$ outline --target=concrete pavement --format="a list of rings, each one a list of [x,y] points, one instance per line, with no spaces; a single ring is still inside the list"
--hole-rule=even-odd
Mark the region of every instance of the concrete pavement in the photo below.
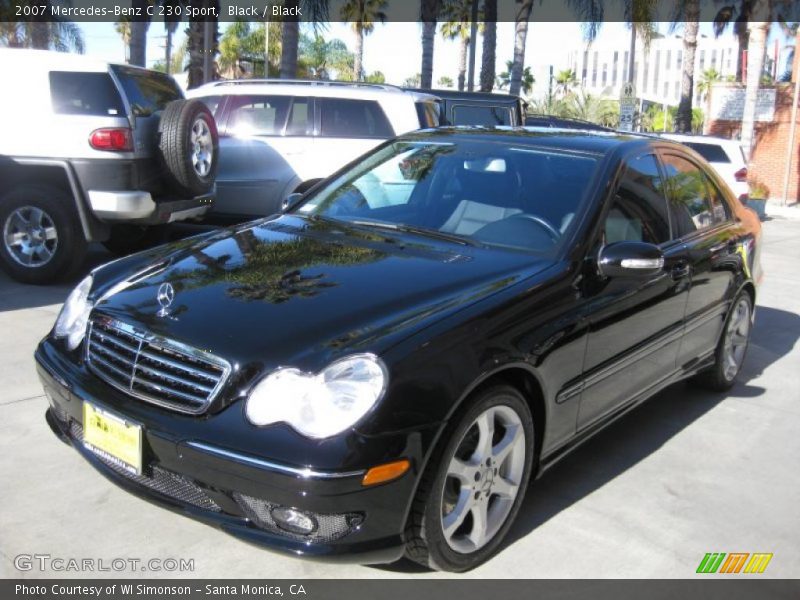
[[[800,221],[777,217],[764,223],[766,279],[760,291],[754,335],[740,382],[728,395],[713,394],[681,383],[664,391],[591,440],[533,486],[503,550],[488,563],[461,577],[559,578],[631,577],[690,578],[706,552],[771,552],[775,555],[762,577],[800,578],[800,477],[800,388],[798,384],[800,321]],[[0,274],[0,577],[135,576],[144,574],[131,571],[96,573],[17,571],[13,559],[20,554],[48,554],[53,557],[102,560],[106,565],[116,558],[194,559],[194,573],[146,573],[151,576],[294,578],[315,577],[449,577],[453,575],[427,572],[407,563],[379,567],[337,566],[293,559],[242,543],[213,529],[151,505],[116,488],[52,435],[43,418],[46,402],[36,377],[32,353],[39,339],[50,329],[70,286],[39,288],[17,284]],[[110,257],[98,250],[90,258],[94,264]]]

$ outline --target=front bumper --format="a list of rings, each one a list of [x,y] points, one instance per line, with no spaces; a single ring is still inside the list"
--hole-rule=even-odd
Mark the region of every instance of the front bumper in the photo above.
[[[198,439],[185,439],[158,428],[158,420],[148,421],[138,411],[135,420],[143,426],[143,474],[135,476],[91,452],[82,442],[82,409],[84,400],[120,415],[119,407],[110,397],[123,395],[100,381],[89,381],[90,375],[81,376],[82,366],[73,363],[46,340],[36,352],[37,370],[50,404],[45,418],[55,434],[78,451],[92,466],[117,485],[144,499],[221,529],[243,540],[297,556],[363,564],[394,562],[403,555],[403,533],[408,505],[414,491],[416,478],[413,469],[395,481],[369,488],[361,487],[362,470],[313,471],[258,457],[243,457],[240,453],[226,453],[220,446],[207,444]],[[270,523],[269,508],[276,505],[295,508],[314,515],[319,525],[317,531],[310,536],[289,533]],[[163,409],[151,407],[152,411],[163,414]],[[176,415],[176,419],[199,419]]]

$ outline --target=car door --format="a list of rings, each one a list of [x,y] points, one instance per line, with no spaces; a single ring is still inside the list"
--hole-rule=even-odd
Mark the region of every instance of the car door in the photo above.
[[[729,208],[712,179],[700,165],[687,156],[671,152],[663,152],[662,159],[665,170],[673,229],[686,247],[692,273],[686,313],[686,328],[678,359],[678,365],[689,365],[714,351],[722,329],[732,286],[735,282],[738,260],[738,233]]]
[[[301,153],[309,153],[313,142],[313,103],[309,98],[277,95],[248,95],[230,95],[226,108],[225,125],[221,132],[215,213],[233,216],[255,217],[268,215],[279,211],[285,188],[306,179],[301,167],[303,163]]]
[[[578,419],[578,429],[584,429],[628,403],[637,399],[674,374],[688,295],[689,273],[685,247],[671,235],[667,201],[664,192],[663,179],[656,156],[650,153],[633,157],[623,164],[616,191],[609,200],[601,217],[600,238],[593,247],[597,250],[604,245],[625,241],[645,242],[658,245],[664,254],[665,264],[662,271],[652,276],[604,278],[598,275],[589,278],[585,291],[588,310],[589,331],[584,366],[583,388]]]

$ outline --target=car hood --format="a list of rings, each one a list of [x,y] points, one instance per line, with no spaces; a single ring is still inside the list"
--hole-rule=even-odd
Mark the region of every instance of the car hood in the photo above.
[[[145,255],[147,260],[125,274],[103,279],[102,268],[96,277],[96,293],[100,296],[93,313],[112,317],[148,332],[161,335],[226,358],[237,369],[259,372],[266,368],[289,365],[315,370],[346,353],[370,351],[377,353],[440,318],[546,268],[551,262],[525,254],[433,241],[416,236],[350,228],[330,222],[286,215],[193,239],[182,240]]]

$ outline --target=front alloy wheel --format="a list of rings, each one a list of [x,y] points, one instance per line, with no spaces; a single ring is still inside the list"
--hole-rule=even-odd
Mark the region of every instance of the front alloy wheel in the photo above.
[[[529,480],[533,461],[534,429],[531,414],[526,401],[517,389],[507,385],[496,385],[479,390],[455,416],[433,455],[419,485],[406,533],[406,555],[413,560],[433,569],[460,572],[473,568],[490,557],[499,547],[518,512]]]

